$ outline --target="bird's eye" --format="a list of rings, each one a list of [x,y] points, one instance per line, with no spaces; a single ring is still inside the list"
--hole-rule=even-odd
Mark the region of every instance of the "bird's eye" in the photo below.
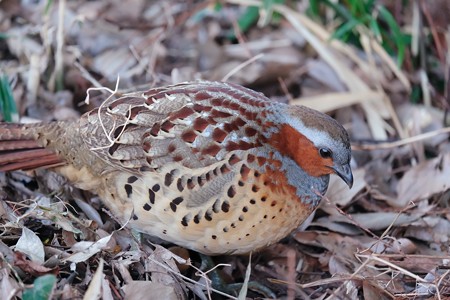
[[[324,148],[320,148],[319,153],[322,158],[328,158],[332,157],[332,153],[330,149]]]

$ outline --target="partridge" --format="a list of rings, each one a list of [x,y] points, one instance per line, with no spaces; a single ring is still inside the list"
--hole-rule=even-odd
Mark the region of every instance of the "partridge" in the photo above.
[[[152,235],[204,254],[242,254],[275,243],[295,229],[314,211],[327,189],[330,174],[336,174],[351,188],[353,180],[350,164],[351,152],[348,134],[338,122],[323,113],[301,106],[293,106],[271,101],[262,94],[235,84],[218,82],[199,81],[168,86],[125,95],[119,98],[106,100],[100,107],[85,114],[77,122],[57,122],[45,124],[0,124],[0,171],[49,167],[63,175],[77,187],[97,193],[115,217],[139,231]]]

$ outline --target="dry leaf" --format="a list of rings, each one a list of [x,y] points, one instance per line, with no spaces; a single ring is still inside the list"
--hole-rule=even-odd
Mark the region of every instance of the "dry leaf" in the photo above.
[[[157,299],[178,300],[178,298],[173,287],[164,285],[163,284],[149,281],[133,281],[121,287],[125,294],[125,299],[130,300],[134,300],[149,299],[150,296],[153,299]]]
[[[8,268],[0,268],[0,299],[14,299],[10,297],[20,288],[16,281],[11,277],[10,276],[10,269]]]
[[[332,222],[348,224],[354,224],[354,226],[361,226],[364,228],[371,230],[380,230],[385,229],[392,224],[396,226],[407,225],[421,217],[421,215],[416,214],[412,215],[403,213],[385,212],[375,212],[371,213],[362,213],[350,214],[349,216],[339,215],[333,215],[328,217],[324,217],[324,219],[330,219],[324,222]],[[314,225],[321,225],[322,221],[320,217],[317,221],[312,223]],[[332,230],[333,230],[332,226],[328,226]]]
[[[55,275],[59,273],[59,269],[58,267],[54,268],[49,268],[45,267],[38,263],[27,259],[25,254],[20,252],[15,252],[14,266],[18,267],[23,270],[23,271],[32,275],[33,276],[41,276],[47,274],[55,274]]]
[[[25,254],[34,262],[39,264],[43,264],[45,260],[45,256],[44,247],[41,241],[37,235],[32,231],[25,227],[22,227],[22,234],[17,243],[14,250],[21,252]]]
[[[388,300],[393,298],[388,295],[386,295],[386,290],[381,288],[380,286],[373,284],[368,280],[363,280],[363,291],[364,299],[367,300]]]
[[[450,221],[446,219],[439,217],[426,216],[426,217],[420,219],[408,226],[404,235],[407,236],[424,241],[440,243],[448,243],[450,235]]]
[[[430,197],[435,194],[446,191],[450,186],[450,152],[433,159],[423,162],[407,171],[398,183],[397,190],[398,195],[397,200],[394,204],[398,207],[404,207],[410,203]],[[420,184],[418,181],[420,178]]]
[[[307,231],[303,232],[298,232],[294,234],[295,240],[303,244],[310,245],[316,247],[322,247],[328,250],[333,251],[333,249],[336,249],[337,245],[343,241],[342,235],[335,233],[331,232],[319,231]]]
[[[96,271],[89,285],[83,298],[83,300],[92,300],[97,299],[110,300],[114,300],[111,290],[103,272],[104,264],[104,260],[101,258]]]
[[[70,251],[74,251],[74,253],[61,261],[65,262],[70,261],[70,262],[77,263],[85,261],[94,255],[102,250],[109,248],[108,245],[109,241],[111,240],[112,234],[102,238],[95,242],[87,241],[82,241],[77,243],[71,247]]]
[[[336,75],[332,68],[321,59],[312,59],[307,62],[308,73],[311,77],[325,85],[331,88],[332,90],[340,92],[345,92],[346,88],[345,87]]]
[[[96,71],[100,73],[112,82],[116,80],[119,74],[123,80],[123,75],[130,69],[137,64],[137,61],[128,47],[129,46],[113,49],[108,50],[95,57],[92,68]]]

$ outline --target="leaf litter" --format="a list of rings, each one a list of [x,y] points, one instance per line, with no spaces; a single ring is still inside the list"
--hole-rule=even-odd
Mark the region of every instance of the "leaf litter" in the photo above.
[[[107,90],[120,93],[193,79],[226,80],[246,85],[276,100],[309,106],[331,114],[348,129],[352,139],[355,186],[349,190],[333,177],[327,194],[312,218],[298,231],[282,241],[248,257],[223,256],[213,258],[216,265],[200,271],[201,260],[196,253],[178,248],[146,236],[142,237],[117,224],[96,196],[67,185],[64,180],[47,171],[0,174],[0,299],[20,299],[45,276],[56,276],[56,286],[49,285],[52,299],[140,299],[150,296],[162,299],[181,299],[256,298],[264,296],[251,289],[251,280],[267,286],[281,299],[443,299],[449,297],[450,168],[447,103],[428,79],[408,68],[400,68],[374,37],[361,34],[362,50],[331,38],[333,31],[307,17],[300,2],[273,5],[272,10],[282,16],[282,22],[270,25],[258,24],[236,35],[236,42],[227,38],[248,5],[260,5],[260,1],[228,0],[219,8],[208,2],[164,1],[149,2],[137,0],[125,5],[120,1],[62,1],[55,2],[0,1],[0,25],[7,38],[1,41],[0,70],[9,77],[22,122],[73,119],[104,102]],[[244,289],[228,296],[216,292],[209,280],[211,269],[219,272],[227,283],[245,282]],[[424,87],[424,105],[412,104],[408,96],[417,85]],[[422,9],[425,14],[439,14],[440,0],[433,5],[411,6],[413,10]],[[450,36],[442,18],[436,18],[436,23],[426,25]],[[86,89],[96,87],[91,93],[90,103],[85,103]],[[437,67],[433,71],[445,78],[445,68]],[[64,73],[59,79],[57,62],[63,65]],[[58,82],[63,82],[63,90],[58,90]],[[114,89],[118,75],[121,84]],[[422,39],[415,28],[415,39]]]

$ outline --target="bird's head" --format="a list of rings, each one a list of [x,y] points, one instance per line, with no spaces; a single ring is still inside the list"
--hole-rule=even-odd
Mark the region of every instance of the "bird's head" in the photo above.
[[[286,106],[284,112],[279,116],[282,118],[279,132],[273,135],[269,142],[283,154],[291,158],[310,176],[319,177],[331,174],[336,174],[351,188],[353,184],[353,175],[350,167],[351,151],[349,137],[345,129],[335,120],[327,115],[312,109],[302,106]]]

